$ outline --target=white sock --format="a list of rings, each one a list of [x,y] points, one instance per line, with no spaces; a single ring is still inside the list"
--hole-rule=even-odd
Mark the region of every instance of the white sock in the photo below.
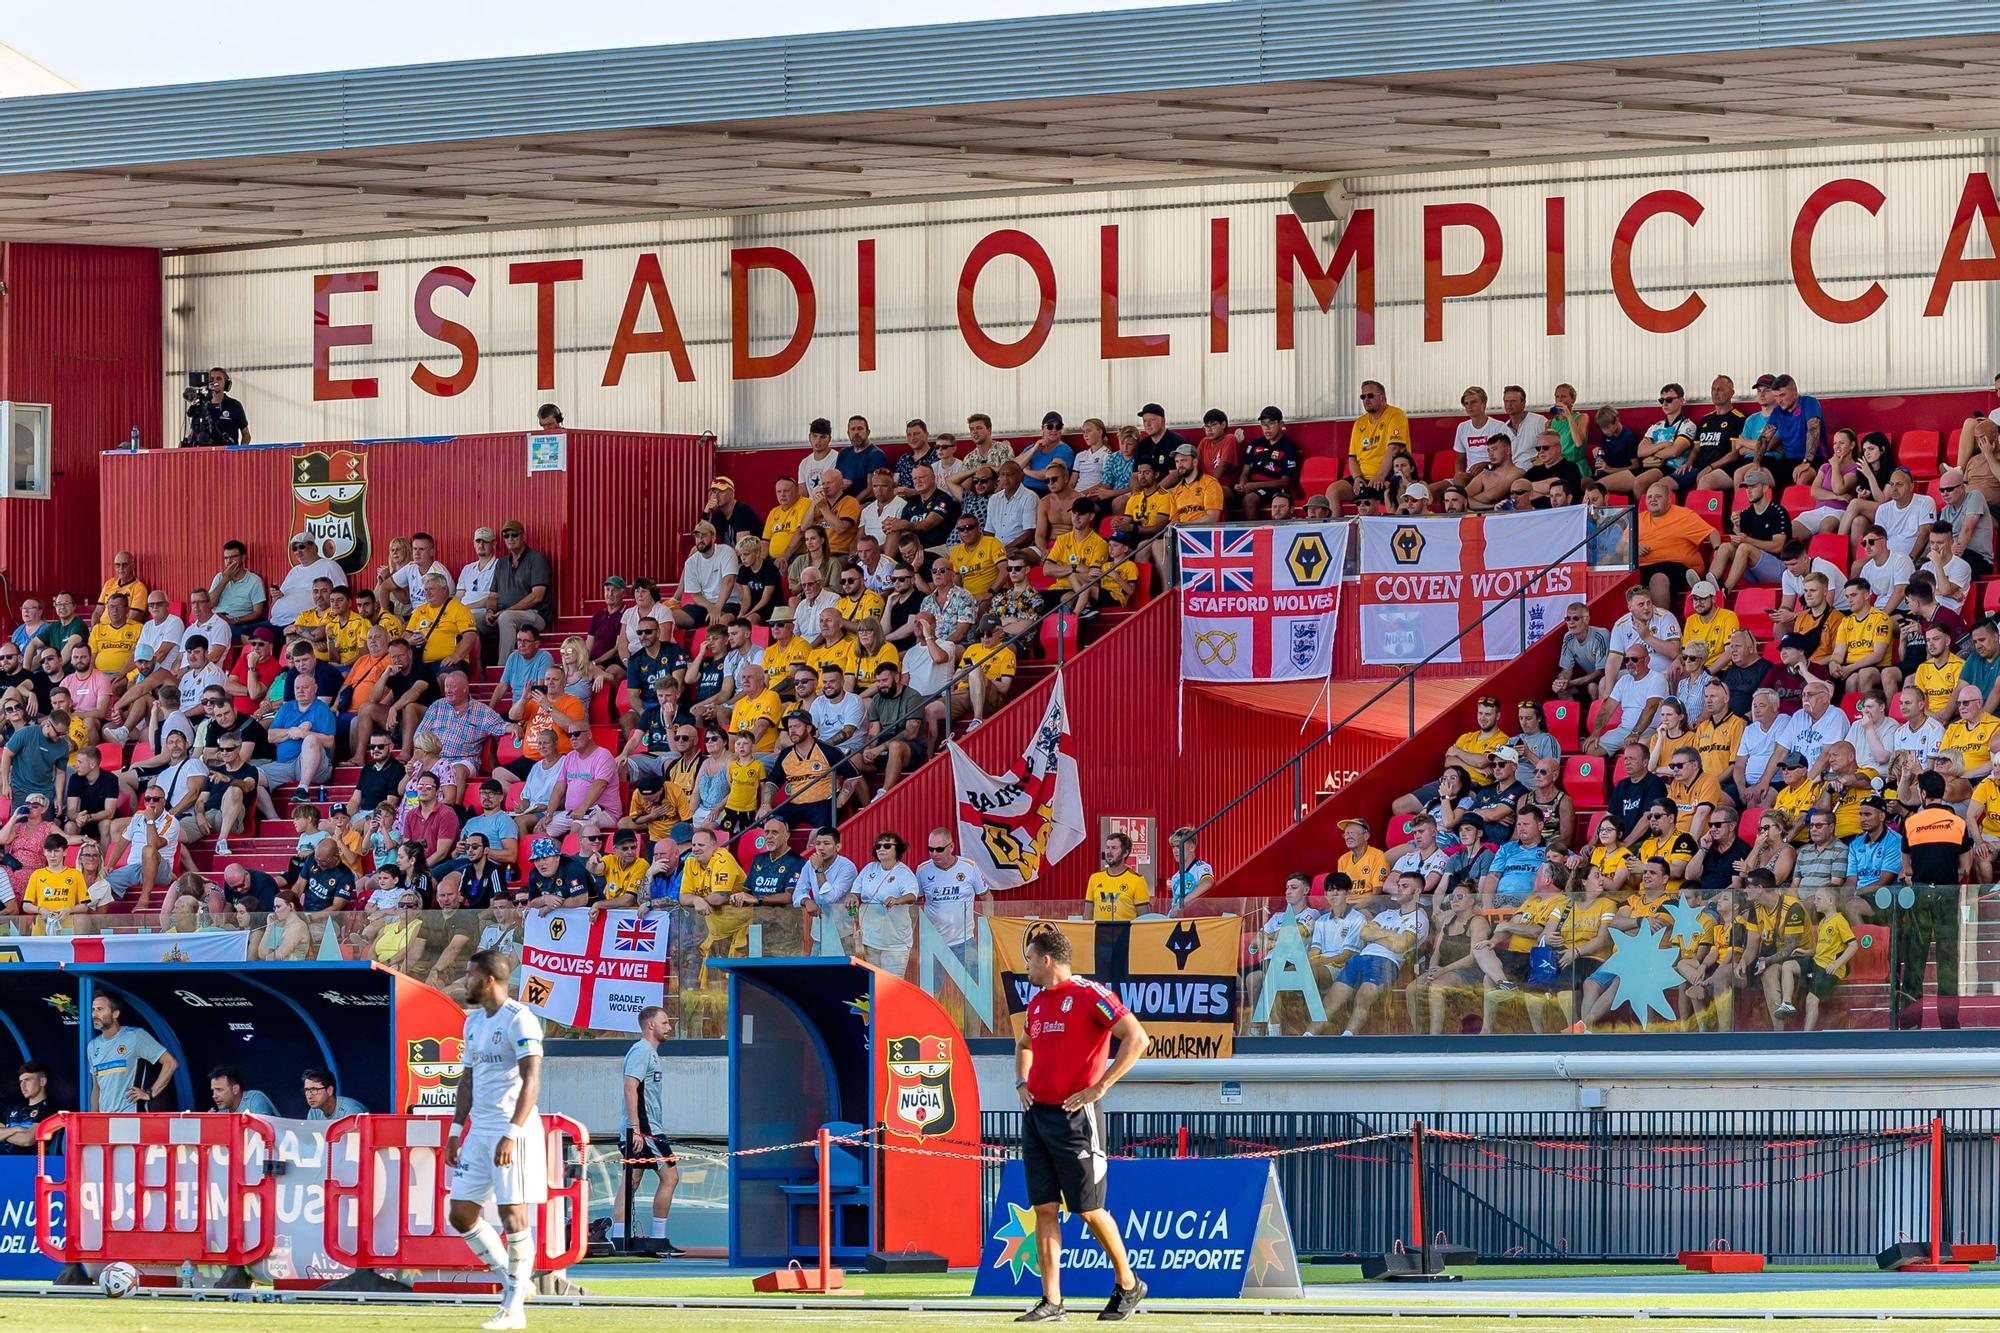
[[[665,1239],[667,1235],[667,1224],[665,1218],[655,1217],[651,1223],[651,1234],[653,1239]]]
[[[613,1239],[621,1239],[625,1238],[626,1232],[625,1225],[619,1221],[612,1221],[609,1235]]]
[[[533,1283],[534,1247],[532,1230],[507,1236],[507,1256],[513,1288],[513,1304],[517,1306],[524,1302]]]
[[[492,1224],[482,1217],[472,1229],[459,1233],[478,1258],[504,1280],[509,1277],[508,1258],[499,1234]]]

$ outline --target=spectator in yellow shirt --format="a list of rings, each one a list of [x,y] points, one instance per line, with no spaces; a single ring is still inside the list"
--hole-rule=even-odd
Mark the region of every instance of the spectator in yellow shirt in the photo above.
[[[990,534],[984,533],[979,519],[962,513],[954,524],[955,541],[947,548],[946,557],[951,563],[961,585],[976,598],[983,600],[991,595],[999,579],[1000,569],[1007,556],[1006,547]]]
[[[1103,869],[1092,874],[1087,883],[1086,894],[1094,921],[1130,921],[1149,908],[1152,890],[1130,865],[1131,842],[1122,832],[1106,835],[1101,851]]]
[[[1225,498],[1220,482],[1202,473],[1198,448],[1190,443],[1183,443],[1175,450],[1177,467],[1172,498],[1172,520],[1178,524],[1200,524],[1218,522],[1222,517]]]
[[[1835,630],[1834,647],[1828,666],[1829,672],[1848,694],[1864,693],[1881,685],[1880,668],[1890,661],[1893,627],[1888,613],[1874,607],[1869,584],[1858,578],[1849,581],[1845,589],[1849,612]]]
[[[1390,482],[1392,461],[1396,454],[1412,451],[1411,429],[1405,411],[1388,403],[1385,385],[1375,380],[1367,380],[1359,387],[1363,412],[1350,427],[1344,477],[1332,485],[1326,493],[1336,513],[1363,485],[1385,490]]]
[[[452,582],[445,574],[433,572],[423,577],[424,601],[412,609],[406,624],[405,634],[422,661],[434,665],[469,661],[477,642],[476,627],[469,610],[451,595]]]
[[[771,557],[783,563],[788,560],[800,531],[806,524],[813,503],[810,498],[801,494],[794,478],[781,476],[774,484],[774,503],[763,523],[762,538],[769,545]]]
[[[129,603],[123,594],[113,594],[105,605],[105,618],[90,628],[88,641],[96,667],[114,677],[122,677],[130,667],[143,626],[129,616]]]
[[[1095,576],[1109,564],[1109,547],[1095,529],[1097,515],[1094,502],[1079,498],[1070,506],[1070,528],[1053,538],[1042,570],[1050,579],[1049,590],[1073,594],[1067,599],[1073,610],[1083,616],[1095,615],[1095,604],[1100,592]]]
[[[1128,529],[1118,528],[1106,539],[1107,565],[1099,586],[1101,593],[1115,604],[1122,607],[1128,605],[1139,586],[1140,575],[1138,562],[1132,558],[1134,540]]]
[[[967,647],[961,659],[961,665],[972,670],[959,687],[970,699],[973,727],[1006,700],[1018,670],[1017,658],[1012,646],[1005,640],[1003,623],[996,617],[990,616],[981,623],[979,639]]]
[[[92,623],[100,622],[106,618],[110,601],[113,596],[122,594],[127,600],[127,607],[146,605],[149,587],[136,577],[136,559],[130,551],[118,551],[113,556],[113,575],[105,580],[100,590],[92,616]]]
[[[1341,820],[1339,826],[1347,849],[1336,861],[1335,870],[1348,875],[1357,896],[1373,895],[1380,892],[1388,874],[1389,866],[1384,852],[1371,846],[1369,842],[1371,831],[1368,820],[1357,818]]]
[[[81,870],[64,865],[68,842],[60,833],[51,833],[41,841],[45,864],[30,875],[22,896],[23,909],[36,914],[34,934],[82,933],[88,923],[85,917],[89,906],[89,890]]]
[[[1850,963],[1858,949],[1858,942],[1850,924],[1839,908],[1837,889],[1830,885],[1822,885],[1813,892],[1812,907],[1818,919],[1813,957],[1803,967],[1805,987],[1807,993],[1803,1031],[1811,1031],[1817,1028],[1821,1004],[1847,975]]]
[[[1701,580],[1690,588],[1691,612],[1684,623],[1682,634],[1684,652],[1700,643],[1706,654],[1704,665],[1708,670],[1715,670],[1724,656],[1730,637],[1742,626],[1735,612],[1718,604],[1718,589],[1712,581]]]

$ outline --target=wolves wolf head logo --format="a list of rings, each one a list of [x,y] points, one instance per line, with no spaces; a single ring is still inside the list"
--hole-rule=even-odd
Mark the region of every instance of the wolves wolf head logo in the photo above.
[[[1175,957],[1177,971],[1185,971],[1189,961],[1200,947],[1200,935],[1196,924],[1189,919],[1178,922],[1166,940],[1166,947]]]

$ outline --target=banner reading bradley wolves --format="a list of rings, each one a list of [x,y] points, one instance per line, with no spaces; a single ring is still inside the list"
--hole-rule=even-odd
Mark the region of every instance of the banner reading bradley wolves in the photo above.
[[[1521,607],[1509,604],[1434,659],[1443,662],[1505,661],[1560,626],[1566,606],[1587,593],[1588,549],[1585,543],[1589,511],[1581,506],[1515,514],[1422,518],[1361,518],[1360,598],[1357,631],[1361,636],[1361,661],[1372,665],[1421,662],[1488,611],[1527,588],[1525,640]]]
[[[1207,917],[1123,922],[1053,921],[1072,943],[1074,971],[1111,989],[1138,1017],[1151,1037],[1148,1058],[1226,1058],[1232,1054],[1238,996],[1239,917]],[[1031,919],[992,918],[990,927],[1012,1033],[1019,1038],[1027,1005],[1038,989],[1028,981],[1022,941]]]
[[[1058,673],[1046,710],[1017,768],[996,777],[985,772],[955,743],[950,746],[961,850],[977,866],[989,888],[1008,888],[1034,882],[1044,865],[1054,864],[1086,838],[1078,769],[1073,750],[1062,678]]]
[[[572,908],[525,916],[518,993],[522,1001],[544,1019],[574,1027],[615,1031],[637,1031],[640,1009],[663,1004],[667,965],[667,917],[624,910],[594,912],[589,909]]]
[[[1177,529],[1178,584],[1182,601],[1182,677],[1189,680],[1264,681],[1323,678],[1330,673],[1340,583],[1346,567],[1349,526],[1344,523],[1302,523],[1277,526],[1187,527]]]

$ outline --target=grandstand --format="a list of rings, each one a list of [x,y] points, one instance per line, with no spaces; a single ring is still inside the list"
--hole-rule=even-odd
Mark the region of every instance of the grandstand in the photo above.
[[[86,964],[139,937],[193,966],[379,962],[463,1004],[465,956],[484,946],[519,958],[552,1042],[544,1105],[589,1127],[604,1181],[632,1151],[610,1134],[638,1012],[606,962],[627,928],[665,1017],[672,1136],[691,1153],[675,1240],[720,1250],[733,1196],[719,1154],[738,1147],[730,960],[855,956],[937,998],[985,1095],[985,1166],[1022,1134],[1008,1084],[1027,993],[1024,925],[1052,919],[1155,1030],[1156,1047],[1111,1100],[1120,1151],[1278,1160],[1298,1251],[1347,1257],[1423,1228],[1424,1194],[1377,1203],[1429,1161],[1482,1252],[1555,1257],[1601,1210],[1590,1190],[1481,1188],[1472,1171],[1563,1176],[1548,1155],[1575,1151],[1636,1193],[1648,1154],[1708,1152],[1737,1112],[1727,1189],[1797,1185],[1780,1148],[1894,1165],[1787,1201],[1859,1222],[1733,1237],[1777,1258],[1862,1257],[1948,1193],[1962,1242],[2000,1235],[1984,1068],[2000,1039],[2000,426],[1988,67],[2000,54],[1991,5],[1710,6],[1697,25],[1638,1],[1549,8],[1534,36],[1457,4],[1236,0],[1211,6],[0,101],[0,613],[0,958]],[[1594,1232],[1577,1255],[1631,1260],[1722,1216],[1676,1199],[1643,1239]],[[1269,596],[1221,636],[1196,597]],[[1409,1152],[1315,1174],[1331,1153],[1388,1140]],[[452,1063],[411,1027],[407,1066]],[[1895,1175],[1924,1150],[1955,1183]]]

